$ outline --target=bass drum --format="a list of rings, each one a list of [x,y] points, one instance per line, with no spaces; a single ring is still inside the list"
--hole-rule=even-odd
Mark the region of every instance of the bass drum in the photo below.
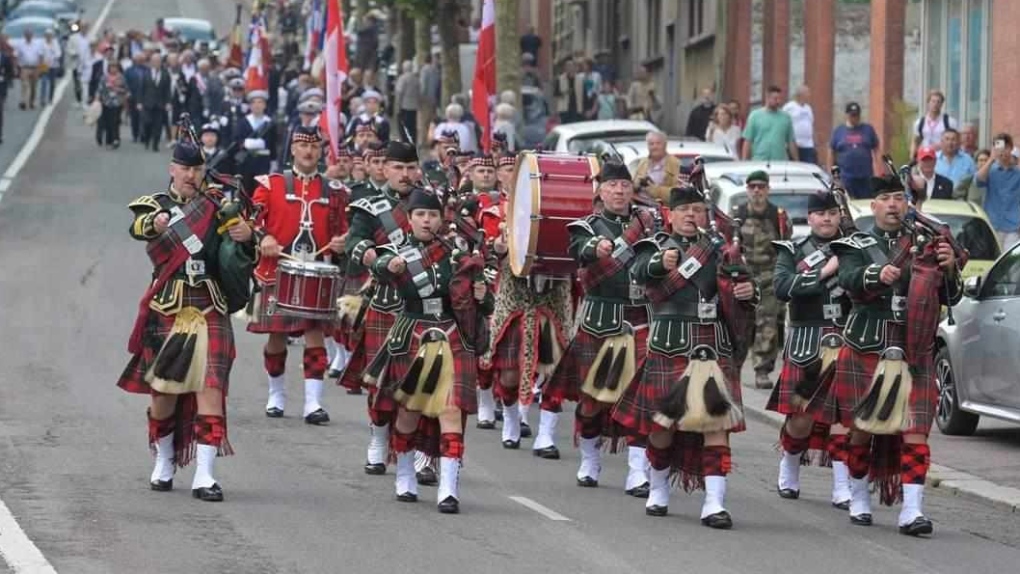
[[[567,224],[593,213],[593,203],[598,184],[596,178],[600,170],[598,160],[594,155],[582,156],[524,152],[518,155],[514,185],[509,194],[507,207],[508,255],[511,272],[518,277],[541,275],[567,279],[577,271],[577,262],[568,254],[569,238]]]

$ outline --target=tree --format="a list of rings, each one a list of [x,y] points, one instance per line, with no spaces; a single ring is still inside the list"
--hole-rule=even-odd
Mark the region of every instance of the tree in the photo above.
[[[508,90],[512,91],[517,95],[516,106],[519,110],[521,106],[521,58],[518,28],[518,2],[514,0],[495,0],[496,53],[497,75],[497,89],[499,93]]]
[[[398,40],[396,48],[398,67],[399,74],[399,67],[403,62],[411,59],[415,54],[415,31],[416,27],[414,18],[406,8],[398,7],[393,11],[397,13],[399,23],[398,26]]]
[[[414,37],[411,47],[411,52],[401,59],[409,58],[413,52],[419,66],[423,65],[423,56],[431,51],[431,26],[435,20],[436,12],[435,2],[431,0],[397,0],[396,5],[404,14],[406,26],[401,30],[413,28],[413,34],[407,34]],[[402,36],[402,50],[404,40]]]
[[[461,12],[461,3],[457,0],[439,0],[437,15],[437,22],[441,45],[442,83],[441,107],[450,101],[451,96],[462,91],[460,58],[459,57],[459,40],[464,27]]]
[[[419,17],[414,19],[415,29],[415,50],[416,60],[419,67],[424,66],[424,57],[431,52],[432,45],[431,34],[431,30],[433,22],[432,18],[423,18]]]

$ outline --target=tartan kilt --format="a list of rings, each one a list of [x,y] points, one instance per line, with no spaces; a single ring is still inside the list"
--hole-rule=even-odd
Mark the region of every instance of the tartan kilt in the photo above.
[[[305,331],[320,330],[326,335],[332,334],[336,322],[315,320],[285,315],[279,309],[272,315],[267,313],[269,297],[275,296],[276,289],[275,285],[259,284],[260,290],[252,296],[247,310],[249,317],[248,332],[259,334],[280,333],[295,336],[302,335]]]
[[[639,373],[638,379],[627,391],[613,409],[612,414],[613,420],[632,434],[643,436],[663,428],[654,422],[653,418],[661,403],[667,396],[674,385],[680,381],[689,361],[687,357],[682,355],[670,358],[649,349],[643,368]],[[719,365],[727,380],[727,387],[737,407],[743,409],[742,402],[739,369],[730,357],[719,356]],[[717,345],[716,328],[714,324],[692,325],[691,334],[691,348],[701,345],[706,345],[714,349]],[[729,432],[740,432],[746,429],[746,425],[743,421]]]
[[[581,389],[606,337],[595,336],[579,328],[544,389],[543,394],[543,401],[547,398],[558,403],[565,401],[579,402]],[[649,329],[648,314],[644,306],[627,307],[623,319],[634,327],[636,365],[635,366],[636,378],[640,378],[640,374],[648,354],[647,343]]]
[[[380,349],[386,344],[390,330],[396,320],[396,315],[382,312],[370,307],[364,314],[361,339],[354,350],[349,363],[343,375],[338,383],[343,387],[351,389],[363,387],[367,385],[363,380],[363,372],[371,363]]]
[[[839,423],[852,429],[854,416],[853,410],[867,395],[875,369],[880,359],[878,352],[862,353],[849,346],[843,346],[837,360],[835,378],[827,407],[837,414]],[[938,391],[934,376],[934,356],[929,352],[920,356],[917,364],[911,365],[913,384],[907,407],[906,426],[900,434],[929,434],[934,419],[938,397]],[[905,348],[906,336],[906,325],[889,322],[886,326],[886,346]]]
[[[787,415],[810,414],[817,422],[831,424],[837,422],[836,412],[829,407],[828,396],[833,386],[832,376],[827,384],[819,389],[809,404],[803,410],[793,403],[796,387],[806,379],[807,369],[789,360],[784,355],[784,363],[775,389],[770,396],[765,409]],[[832,333],[842,334],[842,329],[835,326],[822,327],[821,336],[823,337]],[[821,358],[821,346],[817,360]],[[783,355],[789,354],[787,349]]]
[[[453,356],[453,387],[451,391],[452,405],[457,407],[463,414],[475,414],[477,410],[477,393],[476,389],[477,361],[476,355],[465,348],[458,328],[454,320],[431,321],[417,319],[413,328],[407,352],[398,356],[391,356],[388,361],[379,394],[388,394],[391,398],[408,373],[419,350],[421,337],[427,329],[441,329],[447,333],[448,340]]]
[[[523,363],[523,355],[526,348],[532,349],[536,366],[538,365],[538,349],[540,333],[540,317],[545,317],[553,326],[553,334],[561,343],[567,340],[566,327],[556,318],[555,314],[546,308],[538,307],[535,314],[532,340],[526,340],[524,320],[524,312],[517,312],[508,320],[502,331],[494,341],[494,351],[492,357],[492,367],[494,371],[513,370],[519,369]],[[536,374],[532,373],[532,380]]]
[[[132,357],[116,385],[130,393],[157,394],[143,378],[157,356],[173,327],[176,317],[172,315],[166,315],[150,310],[145,326],[142,340],[143,348],[141,353]],[[228,390],[229,376],[236,353],[232,327],[229,317],[213,309],[205,314],[208,333],[207,367],[205,381],[206,388],[219,388],[226,397]],[[183,306],[201,309],[211,309],[213,302],[207,287],[193,287],[185,285],[182,297]]]

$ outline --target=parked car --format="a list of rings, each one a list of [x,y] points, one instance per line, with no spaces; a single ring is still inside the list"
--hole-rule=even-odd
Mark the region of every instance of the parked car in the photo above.
[[[215,51],[219,45],[219,40],[211,23],[207,20],[192,18],[168,17],[164,19],[164,26],[179,38],[185,42],[193,44],[199,43],[203,43],[207,46],[209,51]]]
[[[12,40],[23,37],[25,29],[31,29],[35,35],[41,37],[46,30],[50,30],[59,31],[61,27],[59,22],[53,18],[40,16],[26,16],[21,18],[9,20],[3,26],[2,33]]]
[[[706,163],[733,162],[733,157],[726,148],[717,144],[703,142],[696,139],[677,137],[670,137],[667,141],[667,153],[681,160],[682,168],[689,170],[693,168],[694,160],[700,156]],[[632,173],[636,170],[638,163],[643,159],[648,157],[647,142],[643,139],[612,142],[612,147],[624,161]]]
[[[528,85],[521,88],[522,106],[521,114],[523,121],[517,144],[517,149],[535,149],[541,145],[546,136],[554,126],[549,104],[544,93],[539,89]]]
[[[730,162],[706,163],[705,172],[708,179],[714,202],[727,213],[732,213],[738,206],[747,202],[745,182],[748,175],[757,170],[763,170],[769,174],[770,182],[769,200],[786,211],[792,225],[794,237],[802,237],[810,233],[807,223],[807,212],[808,198],[819,191],[827,188],[828,176],[822,168],[813,164],[798,162],[728,161]]]
[[[947,318],[939,325],[936,342],[935,376],[939,391],[935,422],[942,433],[949,435],[970,435],[976,430],[980,417],[985,416],[1020,425],[1020,311],[1020,244],[1016,244],[1000,256],[985,274],[973,276],[965,280],[963,300],[953,308],[955,324],[950,326]]]
[[[1000,254],[999,244],[985,213],[982,208],[973,203],[957,200],[927,200],[922,207],[924,212],[948,224],[954,237],[963,247],[969,251],[970,257],[963,271],[963,279],[984,274]],[[874,219],[870,212],[870,200],[855,200],[850,202],[851,215],[860,230],[870,230],[874,225]]]
[[[75,1],[67,0],[28,0],[21,3],[9,13],[8,19],[13,20],[30,16],[36,16],[49,17],[67,23],[76,21],[81,17],[82,11]]]
[[[648,132],[658,130],[654,124],[646,121],[622,120],[595,120],[556,125],[548,134],[542,144],[543,151],[578,154],[593,153],[592,148],[598,145],[598,141],[616,138],[623,138],[627,140],[643,139]]]

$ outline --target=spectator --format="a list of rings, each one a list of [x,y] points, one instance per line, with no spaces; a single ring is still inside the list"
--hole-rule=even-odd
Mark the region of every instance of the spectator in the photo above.
[[[522,56],[522,86],[527,87],[532,87],[541,90],[543,86],[543,82],[538,70],[535,65],[535,57],[529,53],[524,53]]]
[[[936,173],[937,154],[933,148],[923,145],[918,151],[917,158],[917,170],[911,177],[911,188],[915,192],[919,204],[928,199],[953,199],[953,182],[948,178]]]
[[[537,62],[542,44],[542,39],[535,32],[534,26],[529,26],[526,33],[520,38],[520,50],[522,55],[527,54],[531,55],[533,62]]]
[[[810,90],[808,86],[802,85],[796,91],[793,98],[783,107],[783,111],[789,115],[793,124],[794,137],[798,152],[799,161],[817,164],[818,160],[813,137],[814,119],[812,107],[808,102],[810,98]]]
[[[515,120],[516,110],[513,105],[504,102],[498,104],[495,108],[495,119],[493,127],[493,132],[503,133],[506,137],[507,150],[514,151],[517,149],[516,144],[516,131]]]
[[[634,174],[635,186],[638,192],[664,203],[669,202],[670,190],[678,185],[683,177],[681,173],[681,163],[679,159],[667,153],[667,138],[665,134],[659,131],[651,131],[646,136],[646,143],[648,150],[648,156],[639,162]]]
[[[654,117],[661,107],[655,93],[655,85],[646,66],[642,65],[637,69],[635,77],[630,86],[626,97],[629,119],[644,120],[655,123]]]
[[[564,66],[564,72],[559,75],[555,91],[556,110],[560,117],[560,123],[565,124],[576,122],[582,119],[582,112],[586,109],[585,104],[584,80],[583,75],[577,73],[576,64],[573,60],[568,60]]]
[[[478,150],[474,144],[475,138],[470,126],[463,122],[464,113],[464,109],[460,104],[452,103],[445,108],[445,120],[436,126],[434,133],[441,134],[445,132],[452,131],[456,133],[461,150],[474,152]]]
[[[151,39],[155,42],[160,43],[167,39],[170,35],[169,30],[165,27],[163,18],[158,18],[155,23],[155,27],[151,35]]]
[[[40,83],[40,105],[45,106],[52,103],[53,95],[61,61],[62,53],[60,42],[56,40],[52,29],[47,29],[44,33],[44,38],[43,43],[44,49],[44,53],[42,65],[39,71]]]
[[[745,119],[742,113],[742,105],[738,100],[734,99],[726,104],[732,115],[734,123],[742,130],[745,126]]]
[[[959,133],[951,128],[942,134],[942,149],[937,154],[937,160],[935,172],[950,179],[953,185],[953,199],[965,198],[969,190],[976,168],[974,161],[970,156],[959,152]]]
[[[741,128],[735,124],[731,111],[728,105],[718,105],[715,110],[704,137],[705,141],[726,147],[727,151],[736,159],[738,159],[739,151],[738,143],[741,137]]]
[[[417,116],[420,105],[420,97],[421,93],[419,79],[414,72],[412,61],[404,61],[402,65],[402,73],[397,81],[395,89],[395,106],[398,111],[398,121],[401,132],[406,129],[411,138],[411,142],[417,142]]]
[[[594,61],[589,57],[582,59],[581,70],[581,74],[583,78],[584,102],[586,112],[584,117],[590,120],[595,118],[597,114],[596,100],[601,89],[602,77],[600,73],[594,70]]]
[[[603,79],[602,83],[601,90],[596,99],[596,119],[601,120],[608,120],[618,118],[618,105],[620,97],[618,91],[613,83],[607,79]]]
[[[67,46],[68,52],[71,57],[71,62],[74,67],[72,72],[74,85],[76,102],[79,107],[83,107],[84,86],[83,82],[87,82],[87,70],[91,63],[92,52],[87,37],[87,26],[86,22],[81,22],[67,40]]]
[[[972,180],[965,199],[978,205],[983,205],[984,199],[984,187],[978,182],[976,176]],[[987,162],[991,155],[991,151],[987,149],[983,149],[975,153],[975,165],[980,166]]]
[[[975,176],[985,193],[983,207],[988,216],[1003,249],[1009,248],[1020,239],[1020,171],[1017,167],[1015,158],[1012,153],[1013,147],[1013,139],[1010,134],[1002,133],[994,138],[992,154],[979,168]]]
[[[379,33],[376,18],[374,14],[368,13],[357,27],[356,34],[356,65],[364,71],[375,70],[377,66],[377,54],[379,46]]]
[[[149,71],[146,62],[146,57],[144,53],[139,53],[134,56],[133,65],[124,72],[125,80],[128,90],[128,112],[132,137],[132,141],[137,143],[142,141],[142,116],[138,106],[140,102],[144,83]]]
[[[419,71],[419,131],[423,136],[418,144],[423,144],[428,140],[424,135],[436,117],[436,112],[440,101],[441,81],[439,70],[433,62],[432,54],[424,54],[423,59],[423,64]]]
[[[35,108],[37,84],[41,67],[45,65],[46,48],[42,39],[35,37],[30,27],[25,27],[23,37],[14,42],[15,56],[21,71],[20,77],[21,81],[21,102],[19,106],[22,110]]]
[[[116,149],[120,147],[119,132],[123,107],[128,95],[127,85],[119,64],[113,62],[110,66],[101,84],[98,97],[102,105],[102,113],[99,120],[100,128],[97,132],[97,144],[101,146],[105,144],[108,149]]]
[[[872,126],[861,121],[861,107],[855,102],[851,102],[845,107],[846,123],[835,128],[830,141],[831,165],[836,166],[840,169],[843,186],[853,199],[862,199],[870,197],[870,179],[874,173],[874,166],[879,164],[879,138]]]
[[[743,134],[744,141],[742,157],[746,160],[771,161],[798,160],[798,152],[794,139],[793,126],[790,116],[780,110],[782,99],[782,90],[778,87],[772,86],[768,89],[765,107],[754,110],[748,118]]]
[[[10,84],[14,77],[15,73],[14,51],[5,35],[0,35],[0,145],[3,141],[3,122],[7,95],[9,90]]]
[[[941,136],[944,131],[951,128],[958,128],[956,120],[943,111],[945,96],[941,91],[933,90],[928,93],[927,106],[927,113],[919,118],[914,124],[911,150],[911,156],[915,155],[918,148],[922,146],[932,147],[938,152],[941,147]]]
[[[963,152],[976,160],[975,154],[979,152],[978,143],[978,130],[974,123],[964,123],[960,129],[960,147]]]
[[[697,104],[690,113],[686,127],[685,136],[701,139],[705,138],[716,109],[714,101],[714,91],[711,87],[702,88],[701,98]]]

